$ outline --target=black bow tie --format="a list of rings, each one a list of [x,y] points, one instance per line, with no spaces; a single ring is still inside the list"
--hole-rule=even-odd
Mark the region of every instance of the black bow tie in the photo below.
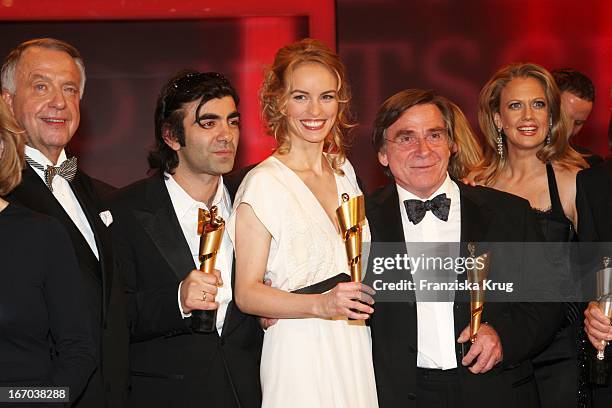
[[[413,199],[405,200],[404,203],[409,220],[415,225],[422,221],[427,211],[431,211],[437,218],[443,221],[447,221],[450,207],[451,199],[446,197],[446,194],[440,194],[430,200],[424,201]]]
[[[77,161],[76,157],[73,157],[64,161],[61,165],[56,167],[47,165],[46,169],[44,166],[27,156],[25,156],[27,163],[36,168],[44,172],[45,183],[52,192],[53,190],[52,185],[52,181],[56,174],[71,182],[74,178],[77,171]]]

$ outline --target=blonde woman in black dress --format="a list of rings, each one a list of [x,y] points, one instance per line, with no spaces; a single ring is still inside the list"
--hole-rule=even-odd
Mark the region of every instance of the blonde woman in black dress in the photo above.
[[[544,238],[548,242],[566,242],[575,240],[578,221],[575,203],[576,193],[576,176],[579,170],[588,166],[583,157],[569,146],[567,121],[560,107],[560,93],[551,74],[541,66],[529,63],[520,63],[503,66],[485,85],[481,91],[479,102],[479,121],[485,142],[483,148],[484,158],[479,169],[472,173],[474,182],[525,198],[530,202]],[[567,322],[547,349],[533,359],[536,379],[542,407],[580,407],[586,405],[585,383],[579,368],[579,318],[581,314],[576,304],[567,304]]]

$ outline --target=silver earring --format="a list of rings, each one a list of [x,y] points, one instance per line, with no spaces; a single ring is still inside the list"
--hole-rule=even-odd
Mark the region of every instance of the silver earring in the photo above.
[[[550,145],[551,143],[551,136],[553,123],[552,122],[552,117],[549,117],[549,121],[548,132],[545,143],[546,145]]]
[[[501,159],[505,158],[504,157],[503,141],[502,136],[502,129],[501,127],[497,129],[498,135],[496,139],[497,148],[497,152]]]

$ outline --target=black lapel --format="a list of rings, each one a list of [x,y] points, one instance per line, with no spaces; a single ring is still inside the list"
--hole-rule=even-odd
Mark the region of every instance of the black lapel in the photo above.
[[[169,195],[164,183],[163,176],[157,175],[150,178],[147,183],[145,197],[146,208],[133,210],[135,217],[141,224],[156,246],[160,253],[168,263],[177,277],[182,281],[195,267],[191,252],[183,234]]]
[[[470,256],[466,245],[471,242],[476,243],[476,248],[475,255],[477,256],[485,252],[483,245],[486,245],[486,240],[490,237],[489,232],[489,228],[491,221],[491,213],[484,204],[483,198],[478,192],[479,187],[468,186],[460,181],[455,181],[460,190],[461,200],[461,226],[460,253],[462,257]],[[469,324],[469,317],[470,313],[469,304],[469,292],[465,291],[455,292],[455,305],[454,312],[455,334],[458,337],[465,325]],[[460,347],[456,345],[456,350],[458,357],[460,354]],[[464,273],[464,280],[468,276]]]
[[[221,337],[226,337],[230,335],[240,324],[245,319],[246,315],[238,310],[234,310],[238,307],[234,301],[234,275],[236,271],[235,263],[237,261],[234,257],[234,263],[232,266],[232,299],[227,306],[225,313],[225,320],[223,324],[223,330],[221,333]]]
[[[366,203],[366,207],[369,207],[368,216],[370,224],[375,236],[373,238],[380,242],[405,242],[401,217],[398,194],[395,184],[390,184],[382,190],[378,196],[372,198]]]
[[[221,336],[226,337],[230,335],[240,324],[246,316],[238,310],[235,310],[237,307],[233,299],[235,291],[235,266],[236,262],[234,254],[233,256],[231,278],[232,299],[227,307],[225,319]],[[228,190],[232,204],[233,204],[236,191],[242,180],[246,174],[254,165],[248,167],[246,171],[243,170],[238,173],[233,173],[235,176],[224,176],[223,179],[225,185]]]
[[[87,184],[84,174],[79,170],[74,180],[69,183],[84,213],[93,232],[98,252],[100,268],[102,275],[103,285],[102,285],[104,301],[103,308],[103,316],[106,316],[106,310],[110,301],[113,276],[113,261],[112,240],[109,228],[103,223],[99,213],[101,209],[101,207],[92,188],[91,184]]]
[[[399,252],[401,244],[401,250],[405,251],[405,240],[401,216],[399,198],[396,185],[392,183],[382,189],[379,193],[369,197],[366,201],[367,216],[372,233],[373,247],[372,251],[375,251],[375,247],[379,242],[383,245],[391,245]],[[416,321],[416,309],[414,301],[391,303],[379,306],[379,310],[385,315],[380,315],[380,319],[388,323],[397,324],[397,335],[405,339],[410,347],[417,350]],[[377,319],[375,314],[372,319]]]
[[[461,196],[461,232],[462,254],[467,254],[467,242],[483,242],[487,238],[491,219],[491,213],[483,204],[482,197],[480,197],[477,190],[479,188],[464,185],[462,182],[456,182],[459,187]]]
[[[52,215],[58,218],[64,217],[69,218],[59,203],[54,197],[42,180],[27,163],[22,173],[22,181],[11,193],[7,198],[11,201],[17,202],[29,208],[44,214]]]
[[[72,241],[79,263],[81,270],[87,269],[96,279],[100,279],[99,269],[100,265],[97,259],[83,236],[72,220],[42,180],[28,164],[22,172],[22,182],[7,198],[37,212],[56,218],[66,229]]]

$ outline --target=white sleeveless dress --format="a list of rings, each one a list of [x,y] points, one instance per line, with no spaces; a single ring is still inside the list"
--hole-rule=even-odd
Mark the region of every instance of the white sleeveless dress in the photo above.
[[[281,319],[265,332],[260,371],[263,397],[262,408],[374,408],[378,406],[372,359],[370,328],[361,321],[351,321],[340,317],[336,319]],[[272,280],[272,286],[289,292],[324,280],[342,272],[349,273],[343,240],[314,195],[294,172],[272,155],[248,173],[239,188],[234,201],[234,211],[241,202],[249,204],[258,218],[271,234],[272,238],[265,278]],[[353,168],[347,160],[343,166],[344,176],[335,175],[340,206],[342,192],[352,197],[361,194]],[[228,230],[233,242],[235,234],[235,211],[228,222]],[[365,226],[363,240],[370,241],[369,227]]]

